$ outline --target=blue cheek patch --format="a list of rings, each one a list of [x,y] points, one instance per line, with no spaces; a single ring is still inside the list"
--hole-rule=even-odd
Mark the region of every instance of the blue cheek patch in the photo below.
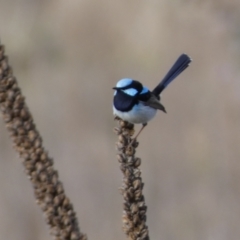
[[[118,88],[122,88],[127,86],[131,84],[133,80],[129,78],[126,78],[119,80],[117,83],[116,87]]]
[[[133,96],[135,96],[138,92],[136,89],[132,88],[131,88],[129,89],[124,90],[122,91],[128,95]]]

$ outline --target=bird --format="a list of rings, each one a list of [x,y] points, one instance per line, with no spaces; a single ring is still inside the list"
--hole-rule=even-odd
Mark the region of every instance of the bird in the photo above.
[[[113,114],[117,117],[123,120],[133,124],[143,124],[140,130],[130,143],[130,145],[135,141],[145,127],[147,126],[148,122],[154,118],[158,109],[166,113],[167,113],[165,107],[160,103],[161,98],[160,94],[174,79],[188,67],[192,60],[187,54],[181,54],[173,65],[159,84],[151,91],[139,81],[128,78],[124,78],[118,81],[115,87],[113,87],[114,91],[113,104]]]

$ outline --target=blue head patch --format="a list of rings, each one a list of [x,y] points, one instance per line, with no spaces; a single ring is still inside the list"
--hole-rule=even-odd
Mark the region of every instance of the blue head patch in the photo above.
[[[129,78],[125,78],[120,80],[117,82],[117,83],[116,87],[119,88],[123,88],[128,86],[128,85],[132,84],[133,80]]]
[[[125,78],[118,81],[115,89],[120,89],[122,91],[126,94],[130,96],[134,96],[138,94],[144,94],[150,91],[145,87],[143,87],[141,83],[139,81],[133,80],[129,78]],[[116,95],[117,92],[115,91],[114,95]]]

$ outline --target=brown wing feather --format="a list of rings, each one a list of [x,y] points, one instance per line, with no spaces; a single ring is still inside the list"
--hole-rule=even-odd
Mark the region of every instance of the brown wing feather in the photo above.
[[[157,109],[161,110],[166,113],[165,107],[163,106],[157,98],[156,96],[152,95],[151,96],[146,102],[141,102],[145,105],[151,107],[155,109]]]

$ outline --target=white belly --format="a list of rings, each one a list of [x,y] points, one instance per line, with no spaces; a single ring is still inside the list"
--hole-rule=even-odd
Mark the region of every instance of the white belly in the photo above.
[[[144,105],[140,102],[139,104],[133,107],[133,109],[127,112],[122,112],[118,110],[113,106],[113,113],[122,119],[128,122],[135,124],[146,123],[150,121],[156,114],[157,110],[155,109]]]

